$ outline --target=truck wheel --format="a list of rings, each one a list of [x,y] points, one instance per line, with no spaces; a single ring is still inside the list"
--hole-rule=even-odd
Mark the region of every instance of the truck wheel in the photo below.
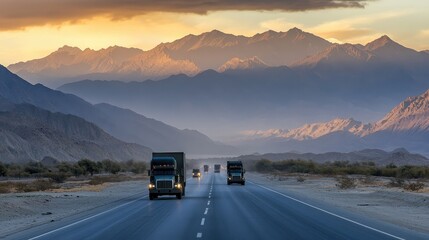
[[[153,200],[154,198],[153,194],[149,194],[149,200]]]
[[[182,199],[182,193],[177,193],[179,194],[176,194],[177,199]]]
[[[227,185],[230,185],[231,184],[228,180],[227,183]]]
[[[185,191],[186,187],[183,187],[182,195],[185,196]]]
[[[242,185],[245,185],[245,182],[242,182]]]

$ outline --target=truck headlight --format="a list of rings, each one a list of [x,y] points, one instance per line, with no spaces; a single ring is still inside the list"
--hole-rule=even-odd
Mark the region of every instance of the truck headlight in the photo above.
[[[198,172],[198,176],[201,176],[200,172],[199,174]]]
[[[149,189],[151,189],[155,187],[155,185],[150,183],[148,186]]]
[[[177,188],[181,189],[182,187],[183,186],[179,183],[177,183],[176,185],[175,183],[175,188]]]

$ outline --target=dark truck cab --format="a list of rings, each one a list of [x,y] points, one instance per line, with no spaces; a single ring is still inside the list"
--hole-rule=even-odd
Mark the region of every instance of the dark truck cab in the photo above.
[[[208,165],[204,165],[204,172],[207,173],[208,173],[209,169],[209,166]]]
[[[150,169],[147,174],[150,176],[149,191],[149,199],[152,200],[157,197],[163,195],[175,195],[179,199],[185,196],[186,180],[186,175],[185,154],[182,152],[158,152],[160,153],[152,152],[152,159],[150,165]]]
[[[227,184],[229,185],[232,183],[239,183],[243,185],[245,185],[245,180],[244,176],[245,170],[241,161],[227,161]]]

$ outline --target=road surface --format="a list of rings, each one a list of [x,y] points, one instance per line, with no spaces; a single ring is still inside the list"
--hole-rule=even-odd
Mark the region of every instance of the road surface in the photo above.
[[[236,185],[227,186],[225,173],[209,173],[200,178],[188,179],[186,196],[181,200],[166,196],[152,201],[148,200],[147,191],[113,204],[55,222],[28,229],[6,237],[8,239],[134,239],[246,239],[362,239],[368,240],[375,239],[429,239],[429,235],[413,231],[389,224],[380,222],[315,202],[310,199],[306,200],[287,193],[281,193],[266,186],[262,186],[247,180],[246,186]]]

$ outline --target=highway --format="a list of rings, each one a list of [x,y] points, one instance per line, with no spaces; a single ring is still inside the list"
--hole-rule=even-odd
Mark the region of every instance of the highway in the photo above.
[[[280,193],[268,186],[264,186],[248,181],[245,186],[237,185],[227,185],[225,173],[209,173],[200,178],[188,179],[187,183],[186,196],[181,200],[167,196],[151,201],[147,198],[147,190],[130,198],[124,199],[116,203],[58,221],[31,228],[6,237],[9,239],[157,239],[308,239],[363,239],[367,240],[376,239],[429,239],[429,235],[412,231],[407,229],[374,220],[361,215],[354,214],[287,193]]]

